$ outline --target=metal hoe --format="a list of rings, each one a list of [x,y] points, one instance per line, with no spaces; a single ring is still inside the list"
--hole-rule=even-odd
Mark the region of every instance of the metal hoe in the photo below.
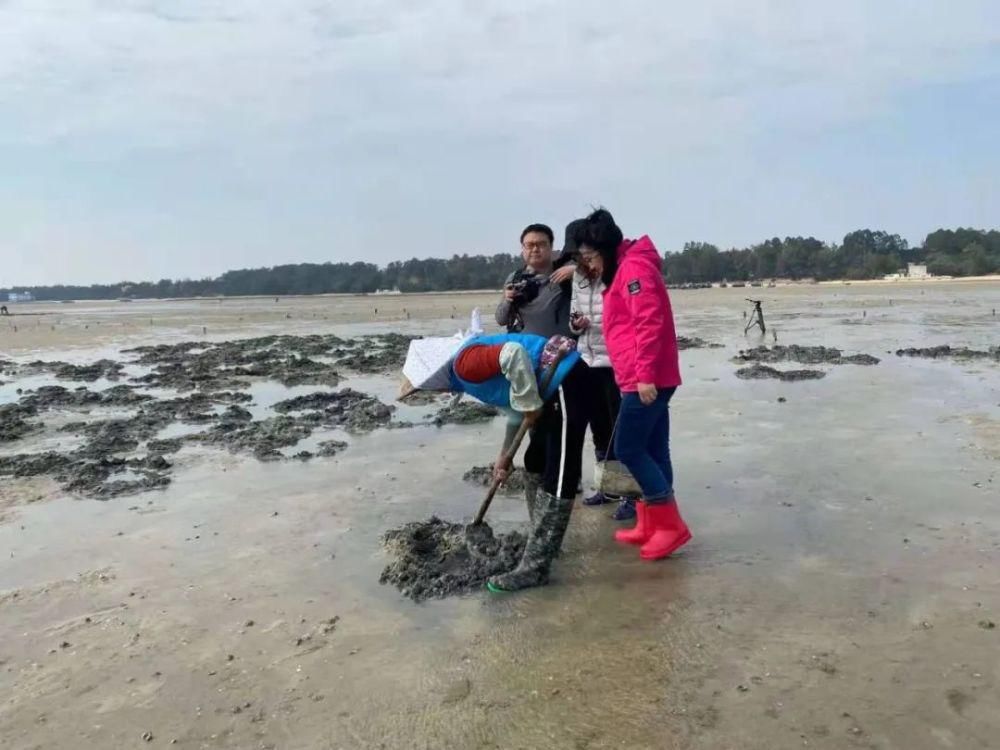
[[[509,448],[504,454],[501,460],[501,466],[506,467],[511,465],[520,445],[529,429],[528,420],[523,420],[514,437]],[[501,485],[501,481],[495,477],[490,488],[479,509],[471,525],[472,527],[481,525],[496,493]],[[556,357],[543,376],[540,392],[543,398],[560,364],[570,351],[565,349],[560,349]]]

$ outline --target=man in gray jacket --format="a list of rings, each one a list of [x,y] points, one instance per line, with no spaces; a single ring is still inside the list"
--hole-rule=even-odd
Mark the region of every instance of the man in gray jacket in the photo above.
[[[570,328],[571,282],[576,267],[571,255],[564,254],[555,260],[553,253],[554,234],[549,226],[542,224],[531,224],[521,232],[522,256],[525,266],[510,275],[505,283],[503,297],[496,311],[496,322],[509,332],[534,334],[548,338],[555,336],[576,337]],[[529,515],[533,516],[537,492],[550,443],[566,438],[562,426],[564,420],[586,420],[583,414],[563,414],[564,405],[558,402],[548,402],[530,434],[529,445],[524,455],[526,499]],[[562,460],[581,460],[580,456],[568,457],[569,446],[560,446]],[[514,425],[508,424],[508,438]],[[582,442],[579,449],[582,455]]]
[[[564,254],[556,259],[553,252],[554,235],[550,227],[543,224],[531,224],[521,234],[522,257],[525,265],[510,275],[505,283],[504,296],[496,310],[496,322],[510,332],[523,332],[549,337],[556,335],[571,336],[570,323],[571,281],[575,267],[570,256]]]

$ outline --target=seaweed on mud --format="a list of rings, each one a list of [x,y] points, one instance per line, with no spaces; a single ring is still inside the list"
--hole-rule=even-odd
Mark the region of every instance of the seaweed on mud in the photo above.
[[[742,379],[776,379],[787,382],[822,379],[827,373],[817,370],[807,370],[803,369],[783,371],[765,365],[755,364],[736,371],[736,376]]]
[[[235,377],[228,372],[215,370],[209,365],[194,364],[188,365],[181,363],[171,362],[158,365],[149,373],[133,378],[131,382],[150,388],[173,389],[179,391],[198,390],[208,392],[226,390],[239,390],[249,387],[249,381]]]
[[[33,418],[46,409],[78,409],[86,413],[91,407],[121,407],[129,412],[114,418],[69,422],[58,430],[83,437],[84,445],[72,451],[14,455],[0,458],[0,475],[22,477],[46,475],[58,480],[67,490],[102,498],[161,487],[169,483],[170,462],[163,455],[178,452],[185,443],[212,445],[236,452],[247,452],[262,460],[285,459],[283,452],[320,428],[338,428],[361,434],[382,427],[411,426],[392,422],[394,408],[371,396],[350,389],[289,400],[274,407],[279,416],[258,420],[242,405],[253,400],[245,390],[256,377],[290,385],[336,385],[341,379],[338,369],[359,372],[376,372],[401,366],[412,338],[397,333],[345,340],[333,335],[271,336],[223,342],[186,342],[127,349],[128,362],[151,368],[149,372],[102,391],[47,385],[22,395],[18,403],[0,406],[0,442],[17,439],[44,426]],[[84,365],[37,361],[24,366],[0,359],[0,368],[19,376],[27,372],[50,372],[61,379],[90,381],[123,378],[125,365],[107,359]],[[207,426],[202,433],[167,439],[156,439],[163,429],[177,422]],[[333,456],[345,448],[347,443],[329,439],[319,444],[316,455]],[[167,399],[142,391],[146,388],[165,388],[182,393]],[[315,454],[302,450],[297,457],[309,459]]]
[[[244,378],[266,378],[288,385],[316,385],[337,386],[341,380],[340,369],[361,373],[380,373],[402,367],[412,337],[399,334],[381,334],[348,340],[333,335],[271,336],[220,342],[183,342],[179,344],[150,346],[126,350],[127,354],[138,354],[138,364],[153,366],[153,371],[133,381],[152,386],[187,390],[240,389],[250,385]],[[317,356],[334,360],[335,364],[317,360]]]
[[[33,432],[40,430],[42,426],[40,422],[29,422],[28,418],[36,416],[37,411],[34,407],[18,403],[0,405],[0,443],[15,441]]]
[[[876,365],[881,361],[877,358],[867,354],[858,354],[845,356],[839,349],[820,346],[776,345],[772,347],[761,346],[747,350],[740,351],[732,360],[738,363],[773,363],[789,361],[810,365],[823,364],[843,365],[847,364],[862,365]]]
[[[484,523],[470,532],[464,524],[449,523],[434,516],[425,521],[414,522],[386,532],[383,539],[391,559],[382,572],[379,582],[393,585],[404,595],[417,602],[432,598],[440,598],[465,593],[482,588],[489,577],[509,571],[518,564],[526,543],[526,538],[522,533],[515,531],[497,536],[488,524]]]
[[[280,359],[240,366],[233,369],[232,373],[237,376],[263,378],[277,381],[286,386],[309,385],[318,385],[337,386],[341,381],[341,376],[331,365],[302,357],[289,356]]]
[[[176,453],[182,449],[184,442],[183,438],[171,438],[169,439],[151,440],[147,442],[146,447],[149,452],[162,455]]]
[[[433,423],[439,427],[448,424],[456,424],[460,425],[484,423],[491,421],[500,415],[500,411],[493,407],[476,402],[466,401],[444,407],[433,417]]]
[[[165,487],[171,480],[165,472],[171,467],[162,456],[153,455],[129,458],[112,455],[93,457],[84,452],[59,453],[50,451],[36,454],[22,454],[0,457],[0,475],[19,477],[51,476],[62,484],[64,489],[100,499],[105,499],[125,494]],[[135,478],[125,479],[115,479],[116,475],[129,471]]]
[[[349,446],[346,442],[334,440],[330,440],[326,441],[323,441],[318,444],[318,452],[316,455],[323,457],[333,457]]]
[[[117,380],[122,376],[124,367],[121,363],[106,359],[102,359],[86,365],[77,365],[64,363],[57,367],[54,372],[56,378],[62,380],[93,382],[100,379]]]
[[[678,349],[682,350],[698,348],[722,348],[723,345],[707,341],[698,337],[677,336]]]
[[[273,406],[275,411],[284,414],[291,412],[306,412],[309,419],[314,420],[327,427],[339,427],[353,433],[365,433],[389,424],[395,408],[385,404],[374,397],[351,389],[344,389],[340,391],[328,392],[317,392],[279,402]]]
[[[108,359],[101,359],[94,362],[82,365],[56,361],[48,361],[36,360],[25,365],[23,369],[29,372],[51,372],[57,379],[82,382],[93,382],[101,379],[116,381],[123,376],[124,364]]]
[[[211,445],[224,447],[232,452],[249,452],[261,461],[278,460],[284,457],[279,449],[291,447],[312,434],[314,426],[302,420],[287,416],[279,416],[257,421],[243,421],[221,422],[203,433],[189,436],[189,440]]]
[[[960,360],[990,360],[1000,362],[1000,346],[992,347],[988,350],[976,350],[965,347],[952,347],[947,345],[922,348],[908,348],[900,349],[895,352],[897,356],[936,359],[948,358]]]
[[[405,361],[410,342],[417,337],[394,333],[367,336],[353,342],[351,347],[341,347],[334,353],[342,358],[337,363],[357,372],[364,374],[378,374],[400,369]]]
[[[463,480],[472,484],[484,487],[491,487],[493,480],[493,464],[486,466],[475,466],[464,473]],[[509,474],[507,479],[499,490],[504,494],[513,495],[523,493],[525,489],[525,474],[523,468],[515,467]]]
[[[170,468],[170,464],[161,456],[148,456],[141,458],[126,459],[114,456],[107,456],[100,459],[72,464],[57,475],[64,483],[67,490],[81,493],[99,499],[104,499],[166,487],[171,481],[169,476],[164,472]],[[131,473],[134,478],[120,479],[115,476],[127,472]]]
[[[132,406],[153,400],[152,396],[138,392],[135,388],[127,385],[117,385],[102,391],[92,391],[85,387],[81,387],[71,390],[59,385],[46,385],[29,392],[19,400],[22,405],[40,409],[65,408],[82,408],[96,406]]]

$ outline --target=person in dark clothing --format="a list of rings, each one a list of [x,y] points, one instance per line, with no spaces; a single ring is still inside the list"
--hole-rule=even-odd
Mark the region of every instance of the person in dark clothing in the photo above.
[[[522,333],[550,338],[554,336],[575,337],[570,328],[571,281],[576,268],[571,256],[564,254],[555,260],[553,250],[554,234],[549,226],[542,224],[531,224],[522,231],[520,239],[524,266],[509,277],[505,286],[504,295],[496,311],[496,322],[512,333]],[[529,506],[531,496],[545,479],[542,468],[559,437],[561,419],[539,419],[529,433],[529,444],[525,454],[525,483]],[[572,397],[560,408],[574,424],[582,418],[586,429],[586,417],[578,412],[586,407],[586,400]],[[571,463],[582,463],[582,442],[579,447],[571,447],[574,453]],[[580,472],[576,472],[575,494],[580,483]]]
[[[600,276],[579,259],[574,234],[586,223],[582,218],[569,224],[566,229],[566,239],[563,253],[577,257],[577,268],[573,280],[570,329],[578,336],[578,350],[588,369],[586,382],[588,423],[592,434],[596,461],[601,462],[615,459],[612,441],[621,403],[621,395],[616,383],[603,332],[603,295],[607,288]],[[599,488],[595,494],[582,500],[584,505],[595,506],[617,501],[618,505],[612,516],[615,520],[630,520],[636,515],[634,498],[605,495]]]
[[[471,336],[439,367],[428,368],[436,373],[418,383],[404,383],[403,398],[418,389],[441,390],[467,394],[480,401],[503,409],[508,413],[507,434],[495,467],[497,478],[504,479],[509,468],[503,460],[523,419],[536,426],[536,438],[524,459],[527,471],[540,479],[541,493],[536,485],[526,497],[531,525],[527,543],[519,564],[512,570],[489,579],[488,588],[496,594],[547,584],[551,563],[558,553],[568,525],[582,469],[582,451],[586,433],[584,380],[587,371],[570,339],[560,336],[549,339],[533,335],[515,333]],[[418,340],[410,345],[405,374],[414,349],[426,345]],[[414,358],[424,363],[433,358],[418,353]]]
[[[754,305],[754,311],[748,324],[745,329],[745,334],[749,332],[750,329],[756,325],[760,326],[761,334],[766,335],[766,329],[762,309],[762,301],[758,300],[752,300],[748,298],[746,300]]]

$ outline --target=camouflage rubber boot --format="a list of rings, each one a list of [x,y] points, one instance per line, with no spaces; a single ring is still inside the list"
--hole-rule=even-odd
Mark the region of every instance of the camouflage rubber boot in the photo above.
[[[538,494],[538,490],[541,483],[541,475],[532,473],[525,472],[524,476],[525,498],[530,522],[533,526],[535,519]]]
[[[488,589],[495,593],[516,591],[525,588],[543,585],[547,583],[552,562],[560,547],[567,529],[574,502],[572,498],[566,499],[560,498],[541,492],[536,510],[536,519],[522,557],[517,567],[510,572],[492,577],[487,582]]]

